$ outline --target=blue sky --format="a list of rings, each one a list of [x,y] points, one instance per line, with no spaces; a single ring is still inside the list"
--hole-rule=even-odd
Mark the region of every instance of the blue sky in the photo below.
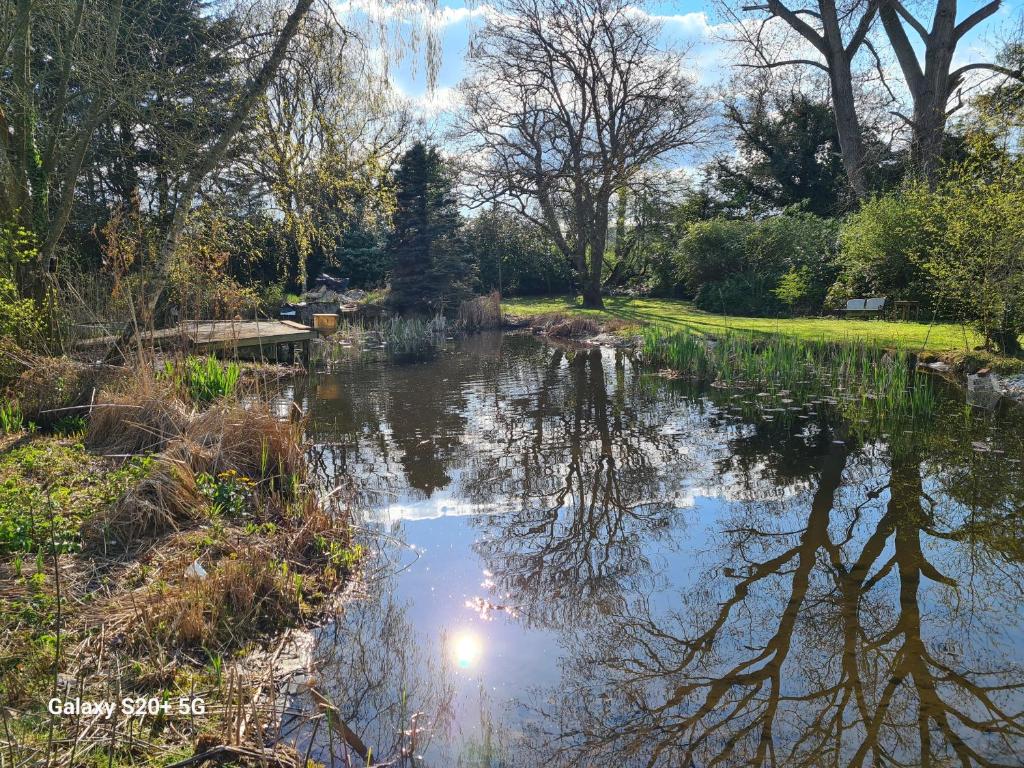
[[[425,116],[443,119],[443,110],[455,104],[454,89],[466,73],[464,55],[471,33],[482,26],[486,2],[470,3],[440,0],[433,13],[422,0],[336,0],[342,9],[370,9],[370,15],[384,19],[408,39],[417,28],[421,31],[429,23],[441,44],[441,65],[436,87],[432,92],[428,89],[422,49],[407,51],[400,61],[391,65],[392,81],[400,92],[414,100]],[[690,0],[645,3],[644,8],[663,23],[665,44],[689,47],[692,72],[703,86],[713,86],[729,76],[732,47],[719,39],[726,29],[709,4]],[[958,50],[956,64],[986,58],[995,42],[993,35],[996,28],[1011,26],[1019,11],[1019,3],[1004,3],[998,15],[962,42]],[[983,3],[979,0],[960,3],[959,18],[963,18]],[[931,3],[923,3],[912,7],[919,16],[925,17]],[[900,79],[894,71],[894,82]]]
[[[431,15],[424,5],[413,0],[394,2],[367,0],[338,0],[340,8],[373,8],[371,13],[386,19],[407,37],[417,28],[429,22],[439,40],[441,49],[441,65],[434,91],[429,90],[421,51],[407,51],[397,64],[392,62],[392,82],[401,93],[415,100],[425,114],[433,118],[453,104],[454,88],[467,73],[463,58],[471,35],[482,27],[486,3],[439,2],[437,10]],[[720,72],[715,65],[717,43],[712,40],[712,21],[704,4],[690,0],[676,2],[649,3],[643,7],[664,23],[664,44],[692,47],[694,73],[705,84],[711,84]]]

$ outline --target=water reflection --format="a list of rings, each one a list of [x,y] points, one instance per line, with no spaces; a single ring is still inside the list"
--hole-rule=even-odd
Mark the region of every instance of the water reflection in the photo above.
[[[1021,630],[1024,429],[1019,412],[978,419],[951,401],[928,430],[857,436],[829,409],[771,421],[743,418],[728,392],[689,393],[680,385],[651,380],[622,352],[556,349],[524,337],[481,336],[431,364],[403,367],[356,362],[317,382],[307,395],[332,466],[353,479],[359,504],[407,538],[427,541],[426,567],[401,576],[374,600],[349,609],[369,630],[358,643],[337,634],[336,689],[379,756],[410,754],[400,735],[409,727],[379,714],[394,711],[396,690],[417,677],[423,690],[474,693],[472,706],[450,708],[458,740],[433,719],[434,746],[417,751],[440,764],[507,765],[979,765],[1024,765],[1024,645]],[[399,685],[368,686],[377,698],[347,693],[356,655]],[[418,614],[389,634],[382,627],[395,621],[394,594],[403,595]],[[517,645],[529,650],[511,672],[490,649]],[[445,662],[479,674],[445,688]],[[429,634],[435,625],[451,630],[448,646]],[[426,520],[436,514],[466,514],[459,520]]]

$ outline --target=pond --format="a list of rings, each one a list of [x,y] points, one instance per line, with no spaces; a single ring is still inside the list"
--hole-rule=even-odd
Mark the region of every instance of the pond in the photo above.
[[[816,765],[1024,765],[1024,424],[1019,410],[990,415],[965,409],[962,392],[939,392],[939,406],[927,429],[856,430],[823,398],[771,414],[756,409],[757,393],[703,389],[657,377],[628,351],[555,347],[527,335],[482,334],[460,341],[432,362],[401,366],[357,354],[291,392],[311,413],[310,431],[324,470],[345,481],[369,555],[359,594],[317,638],[317,680],[375,760],[438,766]],[[345,766],[344,743],[321,728],[307,745],[321,761]]]

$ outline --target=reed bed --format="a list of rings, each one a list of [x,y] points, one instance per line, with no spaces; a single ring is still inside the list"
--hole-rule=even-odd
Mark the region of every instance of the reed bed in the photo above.
[[[915,372],[915,357],[905,352],[888,350],[870,341],[842,345],[804,341],[782,336],[763,337],[736,332],[712,338],[686,333],[668,333],[661,329],[648,327],[643,330],[644,356],[651,363],[704,384],[730,390],[755,390],[764,403],[779,412],[794,404],[821,401],[840,406],[852,420],[862,422],[904,416],[918,418],[931,416],[936,398],[930,378]]]
[[[501,294],[494,290],[489,295],[481,296],[465,301],[460,305],[457,320],[462,329],[469,331],[475,331],[501,328],[503,323],[501,307]]]
[[[358,321],[345,323],[328,339],[320,340],[316,348],[317,361],[329,365],[354,351],[381,350],[391,361],[400,363],[425,361],[435,358],[462,327],[458,322],[452,322],[442,315],[437,315],[432,318],[395,316],[369,323]]]

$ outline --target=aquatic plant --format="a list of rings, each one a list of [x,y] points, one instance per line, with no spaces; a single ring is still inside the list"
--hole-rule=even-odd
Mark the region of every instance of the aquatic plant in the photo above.
[[[177,390],[199,405],[206,405],[218,399],[232,396],[235,392],[241,376],[241,369],[237,362],[230,361],[223,364],[213,356],[202,358],[190,356],[179,362],[166,361],[159,377],[172,382]]]
[[[465,301],[460,305],[458,313],[458,323],[464,330],[471,331],[500,328],[502,326],[501,295],[497,291],[493,291],[485,296],[479,296]]]
[[[838,344],[806,341],[783,336],[763,336],[734,331],[712,338],[685,332],[669,333],[659,328],[648,327],[643,330],[644,356],[651,362],[698,381],[725,389],[757,389],[764,407],[778,412],[793,404],[817,400],[839,406],[852,421],[864,423],[905,416],[916,418],[929,415],[934,407],[934,395],[931,379],[915,372],[912,357],[903,351],[887,350],[872,341]]]
[[[21,430],[24,420],[20,405],[17,401],[13,400],[7,403],[0,404],[0,434],[11,434]]]
[[[439,353],[452,334],[447,318],[440,314],[428,320],[417,317],[392,317],[381,324],[380,331],[385,349],[389,358],[397,362],[412,362],[432,359]]]

